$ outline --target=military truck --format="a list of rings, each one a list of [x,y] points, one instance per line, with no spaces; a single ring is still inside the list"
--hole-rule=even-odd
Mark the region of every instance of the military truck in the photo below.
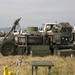
[[[54,24],[48,24],[48,26],[46,26],[43,28],[47,27],[46,30],[42,31],[43,32],[39,31],[38,27],[27,27],[25,32],[24,34],[20,33],[21,31],[21,26],[20,28],[19,22],[21,18],[19,19],[17,19],[14,23],[14,24],[11,29],[6,35],[2,41],[1,43],[0,50],[1,54],[5,56],[11,55],[22,54],[22,55],[25,54],[29,55],[30,54],[33,56],[43,56],[57,54],[58,50],[67,49],[71,49],[73,48],[74,50],[73,40],[74,42],[75,35],[74,37],[72,31],[73,27],[67,22],[63,22]],[[19,32],[19,33],[18,35],[14,35],[15,31],[16,32],[16,28]]]

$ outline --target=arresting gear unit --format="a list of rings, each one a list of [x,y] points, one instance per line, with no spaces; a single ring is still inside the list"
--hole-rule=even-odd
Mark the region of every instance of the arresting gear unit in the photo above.
[[[47,28],[45,29],[47,30],[42,32],[38,30],[38,27],[27,27],[24,33],[21,32],[21,28],[19,24],[19,22],[21,18],[20,18],[16,20],[15,21],[12,27],[8,33],[7,33],[2,41],[0,46],[0,50],[1,54],[5,56],[11,55],[22,54],[22,56],[25,52],[28,56],[31,52],[32,56],[44,56],[48,55],[57,54],[62,55],[59,53],[62,53],[65,49],[65,51],[69,51],[67,50],[70,49],[68,55],[72,54],[72,52],[75,56],[74,40],[75,42],[75,34],[74,32],[72,33],[73,28],[69,23],[65,22],[66,23],[62,22],[57,24],[51,25],[48,26],[52,26],[47,29]],[[19,32],[18,33],[18,34],[15,33]],[[64,55],[64,54],[65,53],[61,54]],[[66,52],[65,56],[67,54]],[[71,54],[70,52],[71,49]]]

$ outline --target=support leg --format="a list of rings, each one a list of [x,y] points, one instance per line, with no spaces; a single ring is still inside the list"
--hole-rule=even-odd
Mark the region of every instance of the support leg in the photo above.
[[[36,75],[38,75],[38,74],[37,71],[38,73],[38,68],[39,67],[35,66]]]
[[[33,65],[32,67],[32,75],[33,75]]]
[[[48,75],[50,75],[50,71],[51,67],[49,65],[48,70],[49,70]]]

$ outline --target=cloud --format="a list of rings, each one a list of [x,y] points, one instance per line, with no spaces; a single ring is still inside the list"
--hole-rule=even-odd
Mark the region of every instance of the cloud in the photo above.
[[[60,20],[64,21],[66,20],[71,22],[71,23],[75,24],[74,22],[75,16],[74,18],[75,10],[75,3],[74,5],[75,1],[73,0],[0,0],[0,18],[1,22],[0,23],[0,27],[4,27],[4,25],[8,26],[12,26],[10,25],[16,18],[20,17],[24,18],[22,20],[24,21],[21,21],[22,26],[26,25],[24,24],[29,25],[31,25],[29,24],[33,25],[37,25],[41,26],[39,25],[43,23],[41,22],[49,22],[54,21],[58,20],[56,21],[62,21]]]

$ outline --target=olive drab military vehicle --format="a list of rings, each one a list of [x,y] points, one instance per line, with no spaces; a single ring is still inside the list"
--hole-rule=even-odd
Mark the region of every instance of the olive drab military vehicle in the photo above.
[[[27,27],[25,32],[23,33],[21,33],[21,27],[19,26],[19,22],[21,18],[19,19],[17,19],[14,23],[14,24],[11,29],[6,35],[2,41],[1,43],[0,50],[2,55],[6,56],[10,55],[23,54],[21,55],[25,54],[29,55],[30,54],[33,56],[43,56],[55,54],[60,53],[57,51],[61,50],[60,51],[64,49],[73,49],[75,52],[74,48],[75,34],[73,33],[72,32],[73,28],[68,22],[54,23],[47,24],[43,26],[41,31],[37,28],[39,27]],[[16,31],[20,32],[16,35],[14,35]]]

